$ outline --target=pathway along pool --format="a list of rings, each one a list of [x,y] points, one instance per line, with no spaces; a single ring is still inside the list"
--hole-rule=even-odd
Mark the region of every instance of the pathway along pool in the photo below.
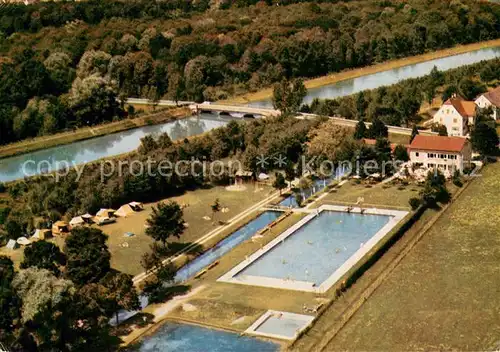
[[[390,85],[394,84],[406,79],[419,77],[429,74],[434,66],[443,71],[479,62],[485,60],[489,60],[500,56],[500,47],[487,48],[447,57],[427,61],[402,67],[363,76],[308,90],[304,103],[310,104],[315,98],[322,99],[332,99],[353,94],[362,91]],[[249,103],[250,106],[263,107],[272,107],[271,99]]]
[[[240,336],[238,334],[195,326],[168,322],[152,335],[145,338],[135,350],[143,352],[157,352],[161,351],[170,352],[273,352],[279,350],[279,345],[269,342],[250,337]]]
[[[147,126],[78,142],[45,149],[0,160],[0,182],[7,182],[56,170],[66,165],[74,166],[83,164],[104,158],[130,152],[138,148],[141,138],[149,134],[158,134],[167,132],[173,141],[196,135],[223,126],[233,118],[225,117],[221,118],[216,115],[205,114],[198,117],[194,117],[158,125]],[[59,163],[69,163],[64,165]]]

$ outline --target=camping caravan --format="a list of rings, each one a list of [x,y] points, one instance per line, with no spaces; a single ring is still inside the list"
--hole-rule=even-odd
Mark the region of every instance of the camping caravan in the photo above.
[[[34,234],[30,237],[30,239],[32,242],[42,240],[44,240],[51,237],[51,231],[47,229],[37,229]]]
[[[63,221],[56,221],[52,226],[52,232],[54,236],[66,234],[70,232],[68,223],[67,223]]]
[[[17,240],[10,239],[7,244],[6,247],[6,248],[10,250],[14,250],[18,248],[19,246],[19,244],[15,241]]]

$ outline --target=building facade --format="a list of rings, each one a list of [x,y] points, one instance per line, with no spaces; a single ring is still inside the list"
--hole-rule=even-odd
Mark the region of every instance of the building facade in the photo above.
[[[476,112],[476,106],[475,102],[465,100],[460,97],[454,96],[445,102],[434,116],[433,122],[437,124],[444,125],[446,128],[449,136],[466,136],[469,132],[469,125],[473,125]]]
[[[456,169],[462,172],[466,168],[471,167],[472,150],[470,142],[466,138],[460,137],[426,136],[417,135],[409,146],[409,154],[412,167],[422,167],[432,169],[439,169],[443,171],[448,171],[451,176]]]
[[[497,120],[498,116],[498,111],[500,108],[500,87],[499,87],[478,97],[475,101],[476,105],[481,109],[490,108],[492,109],[492,115],[491,115],[494,120]]]

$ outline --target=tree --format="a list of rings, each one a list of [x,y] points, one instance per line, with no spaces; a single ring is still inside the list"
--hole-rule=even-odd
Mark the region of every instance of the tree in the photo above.
[[[131,310],[136,310],[140,309],[140,305],[137,293],[133,284],[132,276],[124,273],[108,272],[101,281],[101,284],[107,289],[106,298],[108,302],[108,308],[110,312],[114,312],[116,316],[116,322],[119,323],[118,318],[118,313],[120,309]]]
[[[24,269],[31,267],[37,267],[41,269],[46,269],[50,271],[56,276],[60,274],[59,266],[64,265],[66,261],[64,255],[55,244],[44,241],[38,241],[25,248],[24,253],[24,259],[20,267]]]
[[[72,280],[77,285],[82,286],[89,283],[98,283],[110,270],[110,254],[106,244],[107,236],[101,230],[87,227],[81,227],[73,229],[70,235],[66,239],[64,251],[67,257],[66,270],[66,276]]]
[[[438,123],[434,123],[431,127],[431,131],[434,132],[438,133],[439,136],[448,136],[448,132],[446,126]]]
[[[291,182],[295,179],[296,175],[295,169],[293,163],[289,162],[285,165],[285,179],[291,186]]]
[[[273,95],[273,99],[272,99],[274,108],[280,110],[282,114],[286,115],[295,114],[299,109],[301,105],[303,100],[307,93],[305,86],[302,80],[298,79],[291,81],[284,79],[282,81],[274,86]]]
[[[215,217],[217,213],[221,211],[221,206],[218,198],[216,198],[214,202],[211,206],[212,214],[212,220],[215,221]]]
[[[438,170],[433,171],[429,171],[426,178],[424,189],[420,191],[420,195],[425,205],[431,208],[436,207],[438,202],[441,203],[448,203],[452,197],[446,187],[446,180],[443,174]]]
[[[406,147],[402,145],[397,145],[394,150],[394,159],[399,161],[403,161],[405,162],[409,161],[409,156]]]
[[[153,207],[153,212],[147,222],[148,227],[145,233],[157,241],[161,241],[166,248],[166,243],[169,238],[174,237],[179,238],[185,229],[185,226],[183,218],[183,212],[179,204],[173,201],[169,201],[168,203],[159,203],[157,207]]]
[[[285,178],[282,173],[278,172],[276,172],[275,175],[275,179],[273,183],[273,187],[278,190],[279,190],[281,196],[282,189],[286,188],[286,183]]]
[[[363,117],[365,116],[365,112],[367,104],[365,99],[365,95],[363,91],[361,91],[361,92],[357,94],[356,100],[356,104],[357,116],[360,121],[362,121]],[[359,139],[361,138],[357,138],[355,139]]]
[[[298,186],[301,191],[302,200],[304,200],[306,199],[305,192],[307,190],[311,188],[312,188],[312,181],[307,177],[303,177],[299,180],[299,184]]]
[[[479,82],[476,81],[469,77],[465,77],[460,81],[459,86],[459,90],[462,96],[467,100],[473,100],[479,95],[487,91],[486,87],[483,83]]]
[[[0,335],[5,343],[7,337],[9,341],[12,336],[8,336],[14,333],[14,326],[15,322],[20,316],[20,301],[12,286],[12,281],[14,277],[14,268],[12,260],[5,256],[0,256],[0,307],[2,314],[0,314]]]
[[[480,122],[473,127],[471,134],[471,143],[474,150],[478,152],[483,156],[496,156],[498,153],[498,148],[499,138],[496,129],[490,126],[484,122]]]
[[[354,138],[357,140],[363,139],[367,133],[367,129],[366,125],[363,120],[359,120],[356,126],[354,134]]]
[[[388,136],[388,129],[386,126],[379,118],[375,117],[372,121],[372,124],[368,132],[368,136],[371,138],[375,139],[380,138],[387,138]]]
[[[410,145],[414,139],[418,134],[419,136],[419,131],[416,125],[413,125],[413,126],[410,139]]]
[[[154,138],[152,135],[146,135],[140,139],[141,144],[140,145],[138,149],[139,153],[143,154],[147,154],[152,151],[158,148],[158,143]]]

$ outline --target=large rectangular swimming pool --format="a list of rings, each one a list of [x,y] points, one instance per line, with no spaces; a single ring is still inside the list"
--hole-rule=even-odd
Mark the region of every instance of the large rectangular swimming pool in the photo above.
[[[362,214],[354,212],[332,211],[333,206],[327,206],[316,213],[312,213],[300,222],[279,236],[262,249],[221,278],[220,281],[311,291],[316,291],[319,286],[325,286],[325,282],[332,281],[334,275],[337,279],[343,274],[365,254],[407,214],[407,212],[373,209],[367,210]]]

